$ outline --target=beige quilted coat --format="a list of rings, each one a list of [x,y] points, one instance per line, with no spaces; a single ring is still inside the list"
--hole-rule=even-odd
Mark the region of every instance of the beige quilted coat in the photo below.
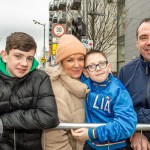
[[[60,66],[55,66],[57,67],[50,68],[46,71],[50,76],[54,93],[55,95],[56,100],[58,109],[58,114],[60,122],[71,123],[85,123],[84,99],[87,93],[87,86],[76,79],[74,79],[70,77],[64,72],[62,70]],[[83,148],[84,143],[82,143],[78,141],[71,136],[70,130],[54,130],[51,129],[43,131],[42,140],[43,150],[82,150]]]

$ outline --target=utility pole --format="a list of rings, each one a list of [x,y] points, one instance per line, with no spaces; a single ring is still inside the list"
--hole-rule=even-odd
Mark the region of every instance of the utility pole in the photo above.
[[[44,38],[43,51],[43,56],[45,59],[45,26],[46,24],[41,23],[35,20],[32,21],[36,24],[42,25],[44,28]]]
[[[45,25],[47,24],[40,24],[44,26],[44,41],[43,52],[43,56],[45,59]]]
[[[43,62],[43,67],[44,69],[46,60],[45,55],[45,26],[46,24],[41,23],[35,20],[32,21],[36,24],[42,25],[44,28],[44,38],[43,51],[43,57],[41,59],[42,64]]]
[[[88,14],[87,9],[88,11],[88,5],[87,0],[83,0],[83,22],[85,23],[86,27],[86,39],[87,37],[88,33],[87,35],[88,31],[87,33],[88,27]]]

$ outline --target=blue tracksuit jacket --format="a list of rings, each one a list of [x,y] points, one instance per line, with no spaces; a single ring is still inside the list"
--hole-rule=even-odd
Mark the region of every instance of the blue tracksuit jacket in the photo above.
[[[109,74],[109,76],[107,80],[102,83],[97,83],[85,78],[86,77],[82,76],[81,81],[86,84],[90,90],[85,103],[86,103],[86,122],[89,123],[106,123],[106,125],[97,127],[96,129],[89,129],[88,133],[90,138],[87,142],[89,145],[97,150],[106,150],[109,148],[111,150],[123,147],[127,146],[126,145],[126,139],[130,137],[134,132],[136,128],[137,119],[135,111],[134,112],[132,101],[130,96],[126,89],[118,79],[116,78],[111,74]]]

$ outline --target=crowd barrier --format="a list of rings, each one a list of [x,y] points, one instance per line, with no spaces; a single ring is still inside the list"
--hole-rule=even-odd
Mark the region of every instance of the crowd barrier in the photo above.
[[[85,128],[97,128],[98,126],[102,126],[106,124],[101,124],[87,123],[61,123],[55,128],[53,128],[57,130],[61,129],[65,129],[63,130],[68,129],[68,130],[70,129]],[[140,131],[141,142],[140,140],[141,147],[140,150],[144,150],[146,149],[143,149],[142,144],[142,134],[143,136],[142,132],[145,131],[150,131],[150,124],[137,124],[136,129],[136,131]],[[109,150],[109,146],[108,145],[108,150]],[[133,149],[132,145],[131,146]]]
[[[93,124],[89,123],[61,123],[54,129],[70,129],[85,128],[97,128],[95,127],[106,125],[104,124],[95,124],[91,123]],[[150,131],[150,124],[137,124],[136,129],[136,131]]]
[[[61,123],[55,128],[53,128],[57,130],[62,129],[64,130],[67,129],[69,130],[70,129],[87,128],[97,128],[98,126],[102,126],[106,124],[101,124],[87,123]],[[141,142],[141,149],[139,150],[146,150],[142,148],[142,132],[145,131],[150,131],[150,124],[137,124],[136,129],[136,131],[140,131],[141,135],[140,133],[141,139],[140,144]],[[44,146],[43,150],[45,150],[45,138],[44,140]],[[109,150],[109,146],[108,145],[108,150]],[[43,133],[45,134],[45,132]],[[45,135],[43,136],[45,137]]]

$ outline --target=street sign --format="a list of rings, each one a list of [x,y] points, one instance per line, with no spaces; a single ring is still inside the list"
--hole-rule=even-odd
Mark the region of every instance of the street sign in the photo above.
[[[42,57],[41,59],[41,63],[45,63],[46,61],[45,57]]]
[[[93,40],[83,39],[81,39],[81,41],[85,48],[89,49],[93,48]]]
[[[58,43],[60,38],[56,37],[54,38],[52,38],[52,42],[54,43]]]
[[[54,36],[59,37],[63,35],[63,33],[64,35],[66,31],[65,30],[65,25],[61,24],[54,24],[52,31],[52,32]]]
[[[54,43],[52,45],[52,55],[56,55],[56,52],[58,44]]]

